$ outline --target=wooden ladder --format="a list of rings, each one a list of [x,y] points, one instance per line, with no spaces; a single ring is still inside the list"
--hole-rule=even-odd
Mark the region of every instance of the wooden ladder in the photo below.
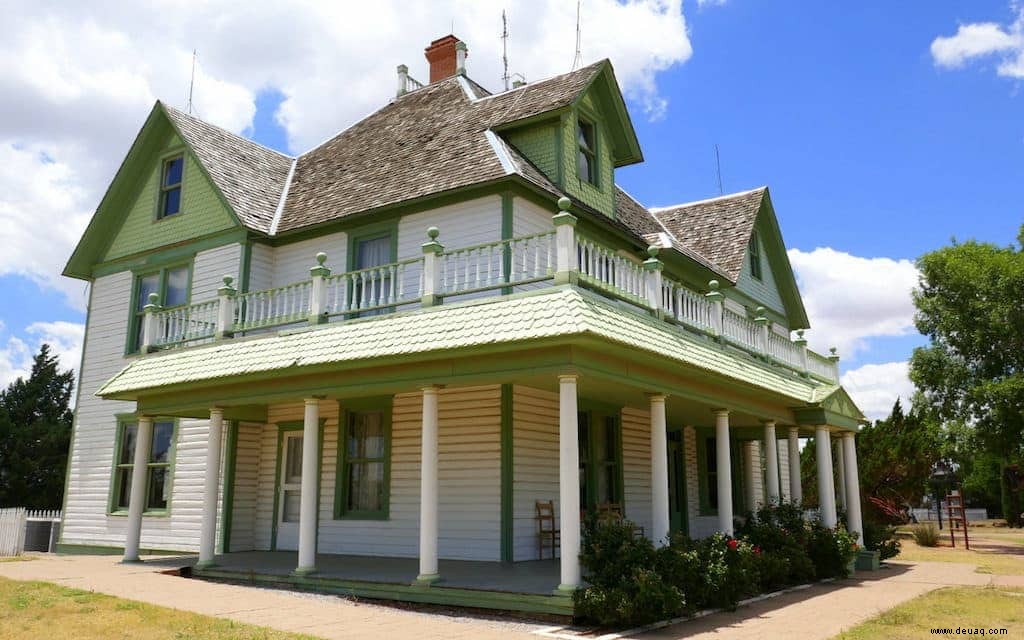
[[[956,546],[955,538],[956,534],[956,530],[962,527],[965,549],[970,550],[967,519],[962,495],[958,492],[949,494],[946,497],[948,514],[948,522],[952,547]]]

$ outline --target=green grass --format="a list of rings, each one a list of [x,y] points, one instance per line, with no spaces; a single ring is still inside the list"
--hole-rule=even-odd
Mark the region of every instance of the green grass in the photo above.
[[[23,582],[0,578],[0,639],[43,638],[54,640],[128,640],[313,640],[310,636],[291,634],[217,618],[170,609],[81,590],[67,588],[43,582]]]
[[[844,640],[908,640],[941,637],[930,633],[933,628],[985,629],[985,636],[989,636],[992,629],[1007,629],[1005,637],[1014,638],[1024,637],[1024,591],[994,587],[947,587],[918,597],[881,614],[835,637]],[[951,637],[963,637],[963,631],[959,636],[954,633]]]
[[[28,561],[37,559],[33,556],[28,556],[20,555],[18,556],[8,556],[0,557],[0,563],[22,561]]]

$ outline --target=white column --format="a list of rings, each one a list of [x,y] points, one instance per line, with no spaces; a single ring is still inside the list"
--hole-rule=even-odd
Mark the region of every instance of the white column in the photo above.
[[[715,429],[716,439],[716,458],[718,502],[718,531],[731,536],[733,533],[733,515],[730,444],[729,431],[729,411],[725,409],[719,409],[715,411],[716,423]]]
[[[775,421],[764,421],[764,443],[766,472],[766,497],[768,502],[772,504],[777,504],[781,502],[779,471],[778,445],[776,435]]]
[[[847,510],[844,450],[841,438],[834,442],[834,451],[835,477],[837,481],[836,497],[838,507],[844,510]]]
[[[668,474],[666,399],[665,395],[651,394],[650,399],[651,460],[652,531],[651,539],[656,547],[664,546],[667,542],[670,526]]]
[[[799,431],[797,427],[790,427],[788,431],[788,463],[789,477],[790,501],[798,505],[802,504],[802,496],[801,473],[799,442]]]
[[[558,588],[559,592],[571,592],[579,588],[581,581],[581,571],[579,562],[580,542],[580,525],[578,423],[577,375],[560,375],[559,380],[559,467],[561,556],[560,560],[561,580]]]
[[[213,566],[216,544],[217,510],[219,489],[223,425],[223,410],[219,408],[212,408],[210,412],[210,419],[207,445],[200,539],[200,550],[197,568]]]
[[[148,463],[152,445],[153,429],[152,418],[147,416],[138,416],[129,502],[129,510],[123,562],[136,562],[140,560],[139,554],[143,513],[145,509],[147,497]]]
[[[757,509],[761,498],[757,491],[756,480],[756,474],[760,471],[760,466],[757,462],[757,458],[756,443],[752,441],[747,441],[742,443],[741,449],[742,453],[744,480],[746,499],[746,511],[753,511]]]
[[[421,489],[420,510],[419,568],[418,583],[428,584],[441,580],[438,569],[438,386],[427,386],[422,389]]]
[[[300,503],[298,564],[295,574],[308,574],[316,571],[316,539],[317,538],[319,465],[320,452],[319,445],[319,398],[306,398],[304,403],[303,440]]]
[[[823,425],[818,425],[815,434],[816,458],[820,516],[823,525],[830,528],[835,527],[837,523],[837,518],[835,504],[835,491],[830,436],[828,428]]]
[[[843,433],[842,444],[844,452],[845,472],[845,481],[847,496],[847,509],[848,531],[857,534],[861,544],[863,544],[863,526],[859,485],[859,475],[854,433]]]

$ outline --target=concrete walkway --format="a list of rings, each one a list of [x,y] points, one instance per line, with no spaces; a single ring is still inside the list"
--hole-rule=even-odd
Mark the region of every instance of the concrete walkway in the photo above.
[[[182,563],[153,561],[139,565],[123,565],[111,556],[40,556],[36,561],[0,563],[0,577],[22,580],[40,580],[207,615],[330,639],[391,638],[443,639],[538,638],[538,635],[559,638],[593,638],[602,634],[579,629],[552,629],[551,624],[536,624],[416,612],[339,598],[206,582],[165,575],[159,572]],[[630,637],[656,639],[688,638],[726,640],[754,638],[827,639],[900,603],[937,588],[954,585],[989,585],[993,576],[975,573],[974,564],[923,563],[894,563],[881,571],[859,573],[856,578],[812,587],[719,614]]]

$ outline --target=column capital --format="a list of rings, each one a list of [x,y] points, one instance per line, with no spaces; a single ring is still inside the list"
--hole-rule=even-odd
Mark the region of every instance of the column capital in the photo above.
[[[792,435],[800,436],[799,435],[800,430],[798,426],[791,426],[788,428],[788,432]]]
[[[323,398],[318,396],[314,396],[312,397],[308,397],[303,400],[305,406],[315,405],[319,406],[319,401]]]
[[[559,382],[577,382],[580,376],[576,373],[566,373],[564,374],[559,374],[558,377]]]
[[[776,427],[776,420],[772,419],[761,419],[760,421],[763,426],[768,427]]]
[[[224,412],[223,408],[218,406],[214,406],[210,408],[210,410],[211,416],[215,414],[217,414],[221,416],[223,416]]]
[[[663,403],[668,399],[668,394],[661,393],[655,392],[648,392],[644,395],[652,402],[658,402]]]
[[[710,411],[717,417],[728,416],[730,412],[730,410],[726,408],[714,408]]]
[[[443,388],[443,385],[439,385],[433,384],[435,385],[427,385],[420,387],[420,390],[425,393],[433,393],[435,394]]]
[[[841,438],[846,439],[855,440],[856,434],[857,433],[849,431],[845,431],[841,433]]]

